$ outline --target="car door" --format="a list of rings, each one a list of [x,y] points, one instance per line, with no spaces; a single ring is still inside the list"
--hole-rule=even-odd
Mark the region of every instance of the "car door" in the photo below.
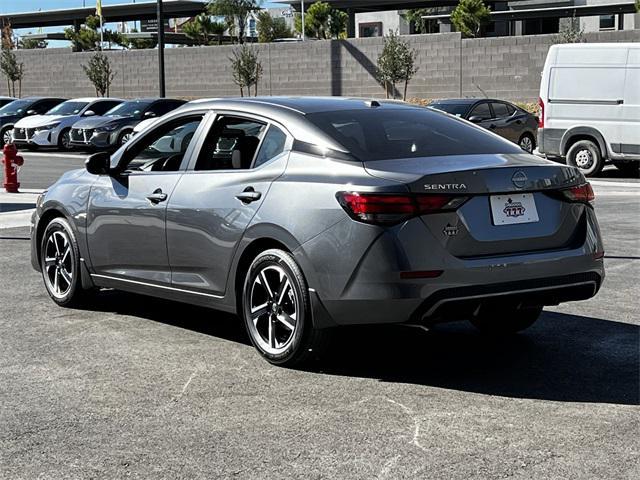
[[[198,155],[192,158],[192,163],[180,180],[168,204],[167,217],[167,244],[173,287],[219,296],[224,294],[232,259],[238,244],[251,221],[267,196],[272,181],[284,172],[292,140],[283,128],[264,118],[221,112],[211,123],[207,136],[201,140]]]
[[[163,121],[144,135],[135,139],[122,154],[120,158],[113,158],[114,173],[110,175],[101,175],[92,187],[87,212],[87,237],[91,264],[95,274],[123,280],[130,280],[169,286],[171,281],[167,251],[165,221],[167,203],[188,163],[193,149],[190,142],[171,142],[172,138],[180,138],[184,128],[197,128],[205,117],[205,112],[194,112]]]
[[[493,113],[493,123],[496,127],[492,130],[496,133],[509,140],[516,143],[518,142],[523,125],[523,119],[514,115],[515,111],[514,107],[502,102],[492,102],[491,106]]]

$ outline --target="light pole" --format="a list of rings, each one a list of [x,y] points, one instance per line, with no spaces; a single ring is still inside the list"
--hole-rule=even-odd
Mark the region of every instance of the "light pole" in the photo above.
[[[157,0],[157,26],[158,48],[158,58],[159,80],[159,97],[164,98],[166,94],[165,83],[164,52],[164,30],[163,7],[162,0]]]
[[[302,41],[305,41],[305,13],[304,0],[301,0],[301,13],[302,33]]]

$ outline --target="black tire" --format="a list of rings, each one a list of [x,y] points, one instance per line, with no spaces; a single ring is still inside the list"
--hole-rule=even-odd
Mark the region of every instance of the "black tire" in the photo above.
[[[67,151],[71,150],[70,139],[70,128],[64,130],[59,134],[58,139],[58,149],[62,151]]]
[[[0,129],[0,142],[3,147],[7,142],[5,137],[6,137],[8,133],[10,136],[10,132],[12,129],[12,127],[6,127],[2,129]]]
[[[59,216],[51,220],[45,229],[40,246],[40,262],[43,278],[47,292],[54,302],[60,306],[69,307],[81,305],[86,299],[89,291],[83,289],[81,275],[80,254],[74,233],[67,220]],[[55,257],[55,261],[50,260]],[[60,270],[64,270],[65,274]]]
[[[534,324],[542,312],[543,307],[529,307],[525,308],[512,308],[490,309],[486,311],[481,311],[478,315],[471,318],[471,323],[483,333],[494,335],[508,335],[517,333],[528,328]]]
[[[518,144],[523,150],[529,153],[533,153],[533,151],[536,147],[534,136],[529,133],[525,133],[519,138]]]
[[[567,152],[567,165],[574,166],[580,169],[580,170],[586,177],[590,177],[600,173],[604,165],[604,160],[597,144],[590,140],[580,140],[572,145]]]
[[[132,131],[130,130],[124,130],[119,134],[118,138],[118,142],[116,146],[118,148],[126,143],[130,139],[132,135]]]
[[[618,162],[613,162],[616,168],[620,171],[627,176],[634,178],[638,177],[640,173],[640,161],[630,161],[624,162],[616,161]]]
[[[311,307],[307,284],[301,270],[290,253],[277,249],[270,249],[259,254],[253,261],[246,274],[241,298],[242,316],[251,342],[261,355],[269,362],[275,365],[290,367],[304,363],[317,356],[326,344],[328,334],[326,330],[314,328],[312,320]],[[269,285],[268,289],[263,287],[264,282]],[[288,289],[285,280],[289,283]]]

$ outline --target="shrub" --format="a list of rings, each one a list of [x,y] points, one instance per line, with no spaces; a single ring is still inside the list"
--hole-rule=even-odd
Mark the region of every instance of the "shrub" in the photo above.
[[[97,53],[92,56],[87,65],[82,65],[83,70],[95,88],[96,94],[98,96],[104,97],[109,95],[110,86],[116,74],[116,73],[112,71],[108,58],[103,53]]]
[[[246,87],[248,96],[251,96],[251,86],[254,86],[254,95],[257,96],[258,90],[258,84],[263,72],[263,67],[259,61],[258,54],[250,47],[245,44],[233,51],[233,57],[229,58],[232,67],[234,83],[240,87],[241,96],[244,97],[244,90]]]

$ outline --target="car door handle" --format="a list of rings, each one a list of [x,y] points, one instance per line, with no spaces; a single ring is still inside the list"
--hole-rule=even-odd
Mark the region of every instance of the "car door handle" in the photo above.
[[[151,194],[146,197],[151,203],[156,204],[165,201],[167,198],[167,194],[163,193],[161,189],[157,189]]]
[[[259,200],[261,197],[261,192],[257,192],[251,187],[247,187],[243,192],[236,195],[236,198],[244,203],[250,203]]]

